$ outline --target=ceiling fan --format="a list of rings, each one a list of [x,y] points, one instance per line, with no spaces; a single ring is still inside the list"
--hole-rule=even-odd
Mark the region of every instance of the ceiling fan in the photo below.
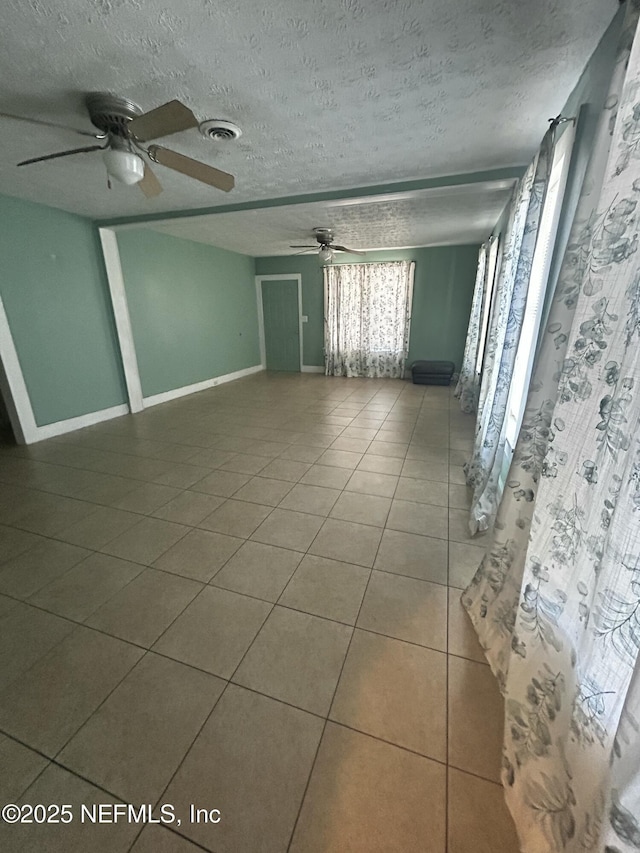
[[[103,93],[88,94],[85,102],[91,122],[98,131],[82,131],[59,124],[1,112],[0,116],[34,124],[64,129],[95,139],[99,143],[24,160],[16,165],[22,166],[82,153],[102,151],[108,177],[128,185],[137,184],[147,197],[158,196],[162,188],[147,159],[226,192],[231,190],[235,185],[234,176],[157,144],[144,145],[150,141],[200,125],[192,111],[178,100],[173,100],[146,113],[136,104],[127,99]]]
[[[335,252],[340,252],[359,255],[365,255],[366,253],[358,250],[350,249],[342,245],[338,245],[333,242],[334,238],[334,234],[332,229],[323,227],[316,227],[312,230],[317,241],[317,245],[310,244],[304,245],[291,245],[290,248],[304,249],[304,251],[297,254],[304,254],[313,249],[318,249],[319,246],[318,256],[321,263],[327,263],[331,261]]]

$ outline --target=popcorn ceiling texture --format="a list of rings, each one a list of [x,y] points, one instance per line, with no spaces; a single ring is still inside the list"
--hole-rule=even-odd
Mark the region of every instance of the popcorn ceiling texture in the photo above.
[[[125,95],[148,110],[174,97],[183,100],[201,118],[223,118],[237,122],[245,132],[239,143],[216,147],[193,130],[172,137],[167,145],[236,174],[237,187],[229,196],[157,166],[166,193],[148,202],[140,192],[119,186],[108,192],[99,152],[16,170],[18,160],[84,144],[81,136],[0,119],[0,191],[94,217],[192,208],[457,173],[527,163],[540,141],[548,117],[559,111],[616,10],[616,0],[272,0],[171,0],[2,0],[0,48],[0,109],[85,128],[89,124],[83,104],[84,93],[99,90]]]
[[[316,244],[311,228],[330,224],[334,231],[336,243],[357,249],[418,247],[435,245],[480,243],[489,235],[510,197],[513,181],[494,181],[459,187],[417,191],[392,197],[316,202],[184,218],[150,225],[155,230],[175,236],[211,244],[233,251],[256,256],[289,255],[299,250],[289,248],[291,244]]]

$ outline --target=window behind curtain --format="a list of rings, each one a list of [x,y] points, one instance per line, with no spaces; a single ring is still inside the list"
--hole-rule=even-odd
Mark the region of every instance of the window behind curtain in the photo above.
[[[325,308],[325,358],[327,375],[402,378],[404,371],[404,364],[408,350],[414,270],[416,264],[406,261],[380,263],[331,265],[324,268]]]

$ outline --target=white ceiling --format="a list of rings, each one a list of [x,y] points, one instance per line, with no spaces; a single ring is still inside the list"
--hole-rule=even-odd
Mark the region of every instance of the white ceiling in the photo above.
[[[0,16],[0,110],[88,129],[84,93],[99,90],[125,95],[148,110],[174,97],[183,100],[201,118],[223,118],[237,122],[245,132],[239,142],[218,148],[193,130],[171,137],[171,147],[236,174],[236,189],[228,195],[157,166],[165,193],[149,201],[137,189],[116,186],[109,192],[98,152],[17,169],[16,161],[83,144],[83,137],[0,118],[0,191],[97,218],[154,213],[388,183],[527,163],[538,144],[549,116],[558,113],[616,10],[617,0],[288,0],[233,0],[3,0]],[[346,208],[332,208],[332,219],[297,221],[295,237],[318,223],[339,226],[339,239],[365,243],[382,216],[370,205],[350,211],[368,230],[350,234]],[[394,242],[414,242],[402,214],[392,212],[383,228],[394,229]],[[459,198],[430,205],[434,236],[440,223],[436,210],[450,218]],[[202,239],[204,225],[191,221],[196,239]],[[400,211],[421,199],[400,200]],[[266,216],[262,238],[271,246]],[[273,239],[281,246],[285,234],[280,230]]]
[[[401,248],[451,244],[480,243],[488,236],[508,201],[514,180],[503,180],[475,184],[356,198],[271,207],[174,219],[169,221],[148,223],[147,227],[165,234],[211,244],[229,250],[254,256],[289,255],[296,251],[290,244],[316,244],[312,231],[314,226],[329,226],[333,228],[336,242],[349,248],[362,249]]]

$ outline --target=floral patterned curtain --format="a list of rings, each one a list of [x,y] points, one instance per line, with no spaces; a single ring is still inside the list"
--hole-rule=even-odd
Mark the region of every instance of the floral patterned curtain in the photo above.
[[[479,392],[479,377],[476,368],[480,338],[480,328],[488,267],[489,243],[485,243],[480,246],[476,278],[470,317],[461,370],[455,392],[455,396],[460,399],[462,411],[470,414],[476,412]]]
[[[516,189],[505,244],[500,275],[496,290],[495,307],[491,319],[478,405],[478,419],[472,457],[464,468],[468,485],[474,488],[470,513],[470,528],[472,533],[487,530],[493,521],[500,497],[499,480],[504,460],[506,418],[509,393],[525,309],[532,262],[536,243],[539,222],[551,168],[554,130],[550,129],[545,136],[538,153]]]
[[[599,126],[546,326],[537,355],[524,420],[485,558],[462,598],[506,700],[502,780],[525,853],[603,853],[629,853],[640,850],[640,255],[638,248],[640,197],[640,40],[635,38],[640,2],[629,0],[614,76]]]
[[[359,264],[338,264],[324,267],[325,323],[325,355],[326,375],[347,376],[402,378],[408,350],[415,262],[394,262]]]

